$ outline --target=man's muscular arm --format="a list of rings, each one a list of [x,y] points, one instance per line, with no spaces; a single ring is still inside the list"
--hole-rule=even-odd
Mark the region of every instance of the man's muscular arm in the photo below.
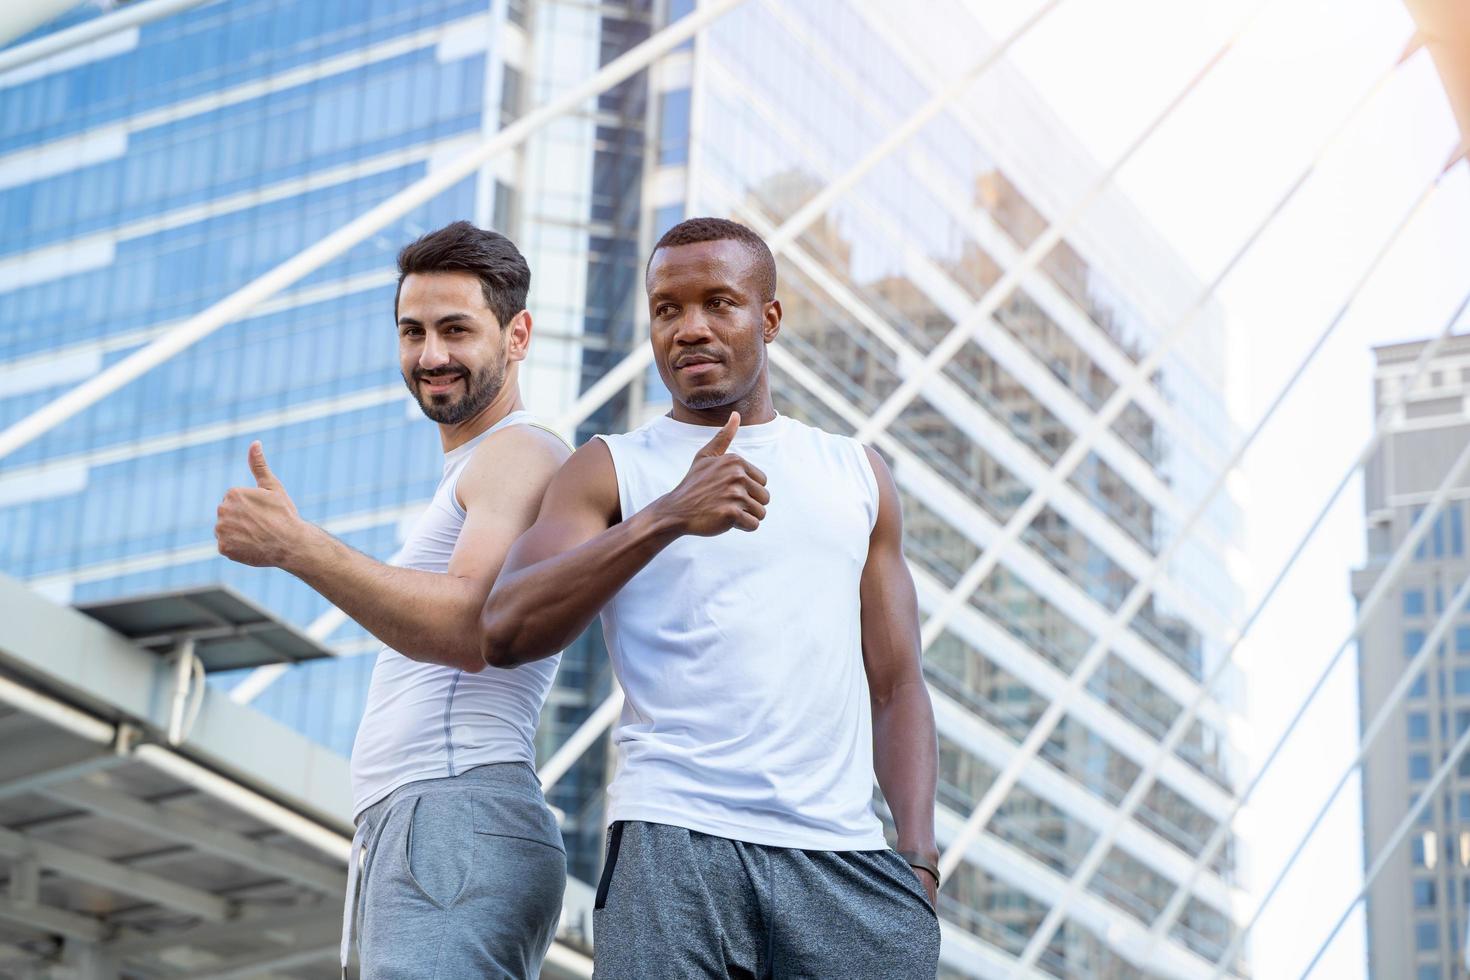
[[[896,825],[899,851],[916,852],[937,863],[938,853],[935,838],[935,799],[937,779],[937,738],[932,706],[922,673],[917,601],[914,585],[902,552],[902,516],[897,488],[882,458],[872,448],[867,450],[879,487],[879,515],[870,538],[869,553],[861,581],[861,618],[863,654],[870,691],[873,722],[875,773]],[[928,872],[915,870],[933,902],[937,900],[937,883]]]
[[[467,516],[445,574],[389,566],[357,551],[299,517],[279,480],[271,473],[258,446],[252,446],[250,462],[258,487],[231,489],[220,508],[216,533],[222,554],[247,564],[275,566],[296,575],[388,646],[411,659],[477,672],[485,666],[478,649],[476,621],[484,600],[512,543],[533,521],[544,490],[568,453],[565,447],[551,435],[527,426],[513,426],[489,436],[475,451],[456,487]]]
[[[761,471],[736,455],[725,453],[740,423],[737,412],[695,456],[689,471],[676,489],[621,521],[615,468],[607,445],[596,439],[579,449],[551,483],[534,525],[515,543],[486,602],[480,620],[480,646],[485,663],[508,668],[549,656],[572,643],[613,596],[666,546],[684,534],[713,535],[735,528],[755,530],[769,501]]]

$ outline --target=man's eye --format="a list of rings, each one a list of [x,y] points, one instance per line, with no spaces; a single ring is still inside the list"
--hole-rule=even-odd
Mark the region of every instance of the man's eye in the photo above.
[[[664,304],[656,308],[655,315],[661,317],[670,315],[676,310],[672,305]]]

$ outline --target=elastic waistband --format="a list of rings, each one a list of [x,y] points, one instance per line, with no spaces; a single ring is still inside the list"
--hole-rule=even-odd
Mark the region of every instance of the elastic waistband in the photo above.
[[[382,799],[366,808],[357,816],[358,826],[372,822],[376,816],[395,802],[405,798],[460,791],[474,787],[510,795],[518,795],[537,800],[543,799],[539,777],[532,766],[523,761],[484,764],[474,767],[456,776],[417,780],[403,785]]]

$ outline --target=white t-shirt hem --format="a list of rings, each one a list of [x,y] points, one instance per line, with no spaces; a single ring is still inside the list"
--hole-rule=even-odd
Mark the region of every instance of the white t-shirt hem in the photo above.
[[[788,827],[762,826],[736,820],[723,820],[706,814],[692,815],[686,810],[671,810],[648,804],[621,804],[608,807],[608,824],[620,821],[634,821],[670,825],[717,837],[765,846],[823,851],[869,851],[886,850],[889,846],[880,829],[861,835],[840,835],[816,830],[804,831]]]

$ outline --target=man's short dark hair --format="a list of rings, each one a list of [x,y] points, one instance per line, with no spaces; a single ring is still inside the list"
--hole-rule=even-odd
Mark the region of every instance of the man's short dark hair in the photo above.
[[[480,280],[486,303],[503,329],[525,307],[530,283],[530,269],[525,259],[513,242],[499,233],[479,228],[467,221],[461,220],[426,234],[403,248],[397,256],[398,291],[395,295],[395,319],[403,280],[410,274],[445,272],[466,272],[474,275]]]
[[[750,253],[756,264],[757,286],[764,302],[775,300],[777,281],[777,269],[773,254],[764,240],[751,229],[737,222],[715,217],[695,217],[680,222],[664,233],[655,246],[649,260],[661,249],[706,242],[728,240],[738,242]]]

